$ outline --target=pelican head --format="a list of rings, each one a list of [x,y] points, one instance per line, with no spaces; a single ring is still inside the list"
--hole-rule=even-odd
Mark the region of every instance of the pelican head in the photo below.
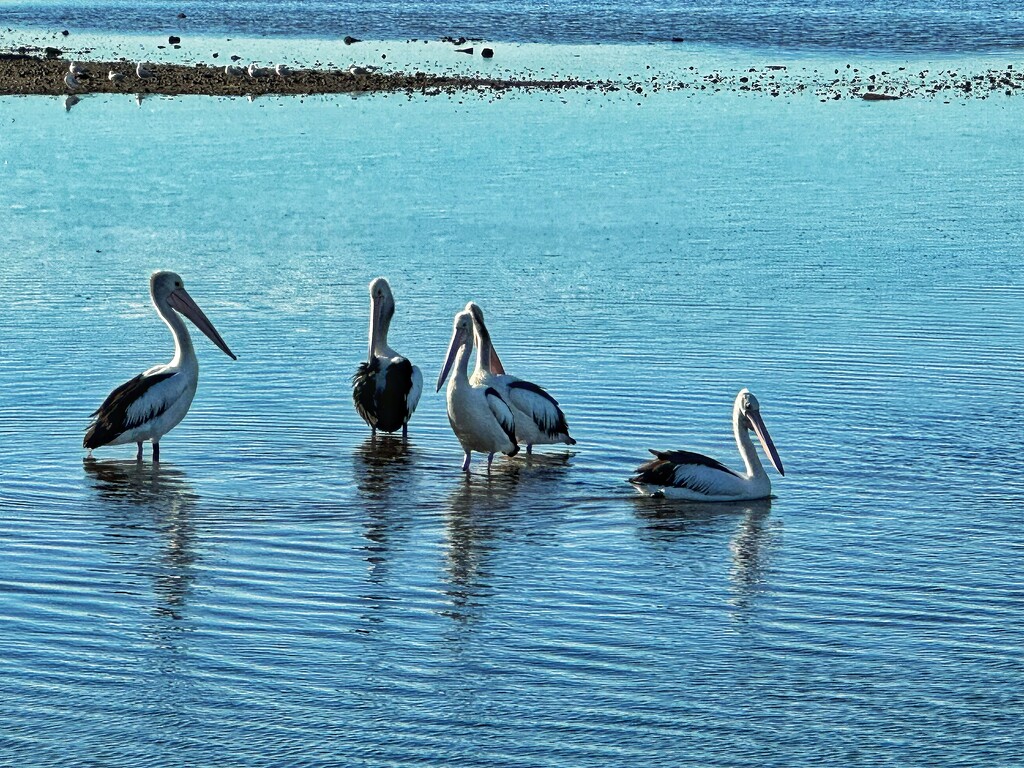
[[[476,332],[479,337],[479,353],[482,357],[482,367],[494,375],[501,375],[505,373],[504,369],[493,345],[488,331],[485,324],[481,306],[471,301],[466,304],[465,311],[471,313],[475,326]]]
[[[744,388],[738,393],[734,407],[734,422],[741,428],[754,431],[771,462],[780,475],[785,475],[783,465],[769,433],[761,417],[759,403],[756,397],[748,389]]]
[[[150,281],[150,291],[154,304],[161,313],[164,307],[168,307],[182,314],[193,322],[198,329],[226,354],[233,359],[238,359],[231,351],[214,326],[184,288],[183,281],[179,274],[169,271],[157,271],[152,274]]]
[[[472,345],[474,330],[474,321],[471,312],[464,310],[455,315],[453,326],[453,333],[445,360],[437,381],[436,391],[440,391],[456,359],[458,352],[463,346],[467,346],[467,354]]]

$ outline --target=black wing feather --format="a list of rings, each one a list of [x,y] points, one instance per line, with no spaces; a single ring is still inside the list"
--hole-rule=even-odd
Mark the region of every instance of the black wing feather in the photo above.
[[[634,484],[685,487],[698,492],[706,493],[711,489],[692,482],[687,482],[684,476],[682,484],[675,473],[678,465],[701,465],[739,477],[743,477],[716,460],[705,455],[687,451],[674,451],[668,452],[649,450],[656,458],[641,465],[628,481]]]
[[[561,434],[568,435],[569,430],[566,418],[556,399],[541,387],[531,382],[523,380],[518,380],[508,384],[510,389],[522,389],[538,395],[545,399],[554,406],[557,416],[553,421],[547,420],[536,425],[549,437]]]
[[[378,419],[378,428],[386,432],[394,432],[402,428],[406,421],[408,411],[407,404],[408,396],[412,388],[412,365],[410,361],[404,358],[399,358],[388,365],[385,371],[385,381],[383,389],[379,394],[377,411]]]
[[[513,452],[506,455],[511,456],[518,452],[519,448],[515,435],[514,424],[507,425],[499,419],[497,419],[498,423],[502,430],[513,444],[515,448]],[[508,407],[508,403],[501,396],[493,387],[487,387],[484,395],[488,397],[493,396]]]
[[[131,405],[144,395],[153,386],[175,375],[175,372],[165,372],[148,375],[140,374],[112,391],[97,410],[92,413],[93,420],[86,432],[83,442],[83,447],[90,450],[107,444],[124,432],[137,426],[139,423],[129,422],[127,412]],[[167,408],[162,408],[147,415],[149,419],[159,416]]]
[[[374,357],[370,362],[361,362],[352,378],[353,394],[353,401],[357,412],[367,425],[375,429],[377,425],[376,376],[380,369],[380,363],[378,358]]]

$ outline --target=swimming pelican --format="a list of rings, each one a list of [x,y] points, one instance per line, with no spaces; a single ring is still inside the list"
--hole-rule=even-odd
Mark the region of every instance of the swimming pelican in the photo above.
[[[110,82],[117,83],[123,81],[125,78],[125,74],[121,73],[110,70],[108,73],[108,79]]]
[[[72,76],[79,77],[85,75],[85,71],[83,67],[79,63],[75,62],[71,62],[69,67],[69,71]]]
[[[69,72],[64,75],[64,81],[66,85],[69,90],[75,90],[79,88],[80,84],[76,78],[75,75]]]
[[[139,79],[150,79],[155,77],[155,73],[146,66],[143,62],[138,62],[136,69],[136,74]]]
[[[472,383],[493,386],[510,406],[514,415],[517,442],[526,444],[526,454],[532,454],[532,445],[559,443],[575,445],[576,441],[569,435],[566,419],[556,400],[540,386],[506,374],[494,348],[484,321],[482,309],[473,302],[469,302],[464,309],[473,315],[477,348],[476,366],[471,378]]]
[[[153,461],[159,461],[159,439],[184,419],[195,393],[198,381],[198,363],[187,328],[178,313],[185,315],[215,344],[232,359],[237,359],[209,320],[186,291],[181,277],[174,272],[158,271],[150,277],[150,294],[156,311],[171,330],[175,343],[175,354],[170,363],[153,367],[113,390],[97,410],[83,440],[83,447],[90,450],[106,445],[117,445],[134,442],[138,445],[137,460],[142,460],[143,441],[153,441]]]
[[[378,277],[369,284],[369,291],[371,299],[368,360],[360,364],[352,379],[353,399],[358,414],[371,428],[375,436],[377,429],[390,433],[402,429],[403,438],[407,437],[408,423],[416,408],[422,392],[422,375],[419,369],[392,349],[387,342],[388,329],[395,310],[395,304],[389,284],[384,278]]]
[[[741,475],[708,456],[687,451],[670,452],[650,451],[656,458],[643,464],[629,480],[639,490],[650,495],[704,502],[735,501],[765,498],[771,495],[771,484],[749,434],[751,429],[755,432],[770,460],[780,475],[784,475],[784,469],[773,442],[761,417],[758,400],[745,388],[738,393],[733,410],[733,432],[747,472]]]
[[[515,435],[514,413],[496,388],[483,384],[473,384],[468,377],[468,364],[472,351],[474,335],[474,321],[471,313],[464,310],[455,316],[452,337],[446,358],[437,382],[438,392],[453,366],[457,368],[447,388],[447,410],[450,424],[465,451],[464,472],[469,472],[472,451],[487,452],[489,471],[495,453],[499,451],[513,457],[519,450]]]

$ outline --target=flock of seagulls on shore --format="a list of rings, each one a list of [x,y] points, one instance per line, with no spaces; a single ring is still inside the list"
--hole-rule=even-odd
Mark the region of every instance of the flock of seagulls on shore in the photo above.
[[[252,62],[246,67],[234,65],[226,65],[223,71],[225,75],[231,78],[243,78],[256,79],[269,77],[272,73],[281,78],[286,78],[292,75],[292,70],[284,64],[278,64],[272,68],[260,67],[258,62]],[[79,78],[87,78],[88,74],[82,64],[72,61],[63,79],[68,91],[75,92],[83,88],[83,83]],[[146,62],[137,62],[134,72],[139,80],[151,80],[156,79],[156,74]],[[349,68],[350,74],[363,75],[377,71],[380,67],[355,65]],[[127,75],[111,69],[108,73],[108,81],[115,83],[119,83],[125,80]]]
[[[453,332],[436,385],[438,393],[447,380],[447,411],[450,425],[466,456],[461,469],[468,474],[473,451],[487,455],[488,472],[496,452],[515,457],[523,443],[529,455],[535,445],[558,444],[575,445],[565,415],[556,400],[542,387],[506,373],[493,345],[480,306],[471,301],[454,317]],[[138,462],[143,459],[143,442],[151,441],[153,461],[159,461],[160,439],[186,416],[198,386],[198,362],[183,315],[231,359],[238,359],[187,291],[179,274],[161,270],[150,277],[150,293],[154,307],[173,335],[176,350],[170,363],[152,367],[113,390],[94,413],[82,444],[87,449],[136,443]],[[782,462],[761,416],[758,399],[745,388],[739,392],[733,407],[733,433],[745,468],[742,474],[705,455],[686,451],[651,451],[655,458],[641,465],[628,481],[646,495],[702,502],[736,501],[767,498],[772,486],[750,435],[753,431],[775,469],[784,475]],[[401,432],[404,440],[422,393],[423,379],[420,369],[388,345],[388,333],[396,305],[388,282],[383,277],[371,281],[368,355],[351,379],[354,408],[374,434]],[[476,355],[472,370],[469,363],[475,347]]]

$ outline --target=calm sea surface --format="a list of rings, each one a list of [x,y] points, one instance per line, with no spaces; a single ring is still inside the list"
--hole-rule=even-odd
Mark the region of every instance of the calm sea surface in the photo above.
[[[1024,109],[1016,100],[956,104],[911,100],[888,104],[657,94],[646,100],[577,94],[506,97],[236,100],[88,97],[68,114],[56,98],[0,98],[0,764],[81,766],[486,765],[520,766],[1011,765],[1021,760],[1024,683],[1024,391],[1024,158],[1019,145]],[[352,409],[348,380],[365,351],[369,279],[388,276],[398,302],[390,341],[435,381],[456,311],[472,298],[482,304],[505,367],[548,388],[562,403],[579,444],[460,473],[461,451],[447,424],[443,395],[424,392],[407,447],[370,437]],[[135,465],[133,446],[101,450],[88,462],[79,444],[90,413],[113,386],[171,355],[171,338],[148,304],[147,274],[175,268],[240,359],[233,363],[196,332],[201,382],[190,416],[162,441],[164,463]],[[652,447],[697,449],[738,465],[728,419],[740,387],[753,389],[787,468],[771,502],[697,507],[639,498],[624,480]]]
[[[0,0],[0,26],[29,26],[47,30],[178,33],[212,33],[307,37],[344,36],[386,40],[460,35],[503,41],[580,43],[665,41],[679,37],[690,43],[763,48],[783,47],[814,50],[936,52],[1020,51],[1024,46],[1024,4],[1016,0],[725,0],[716,3],[699,0],[465,0]]]

